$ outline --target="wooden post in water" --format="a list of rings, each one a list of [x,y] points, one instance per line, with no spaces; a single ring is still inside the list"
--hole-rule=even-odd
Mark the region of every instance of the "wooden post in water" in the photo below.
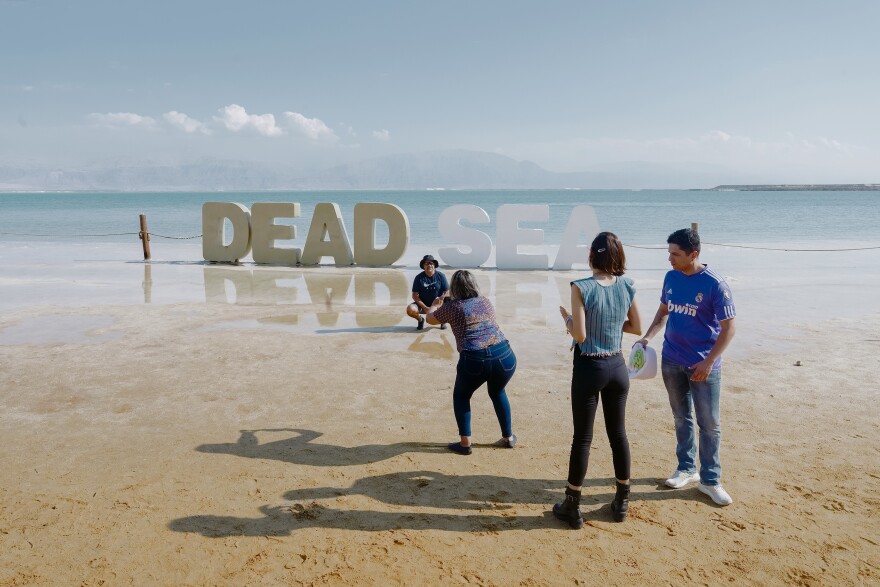
[[[691,228],[694,232],[698,232],[698,223],[691,223]]]
[[[151,256],[149,242],[149,233],[147,229],[147,223],[145,214],[140,214],[140,228],[139,237],[142,241],[144,258],[146,260],[150,260]]]

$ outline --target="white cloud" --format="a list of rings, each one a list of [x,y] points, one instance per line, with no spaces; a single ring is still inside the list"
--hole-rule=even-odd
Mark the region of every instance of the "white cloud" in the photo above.
[[[122,112],[116,113],[93,113],[89,115],[89,119],[103,126],[114,127],[133,127],[149,129],[154,129],[156,126],[156,120],[148,116],[142,116],[134,113]]]
[[[815,141],[821,145],[827,148],[837,151],[841,151],[846,150],[846,147],[836,140],[823,137],[818,137]]]
[[[183,113],[175,111],[170,111],[163,115],[164,119],[172,126],[181,130],[189,134],[198,132],[204,134],[211,134],[206,124],[194,119]]]
[[[722,142],[726,142],[730,141],[731,137],[729,134],[719,130],[712,130],[707,136],[708,139],[713,140],[718,140]]]
[[[390,135],[389,131],[385,129],[382,129],[377,131],[373,131],[372,134],[373,138],[380,141],[386,142],[390,140]]]
[[[265,136],[280,136],[284,134],[282,129],[276,125],[274,114],[251,115],[247,113],[244,107],[236,104],[232,104],[218,110],[222,115],[214,119],[223,124],[225,128],[233,132],[251,129]]]
[[[317,118],[308,118],[299,113],[287,111],[283,114],[289,126],[299,133],[313,140],[337,140],[337,135],[324,122]]]

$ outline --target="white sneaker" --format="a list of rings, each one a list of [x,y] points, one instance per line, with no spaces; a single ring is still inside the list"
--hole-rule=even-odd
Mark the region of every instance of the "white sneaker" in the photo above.
[[[700,478],[698,473],[690,473],[683,471],[676,471],[673,476],[665,480],[665,486],[675,489],[680,489],[694,482],[698,482]]]
[[[721,485],[709,486],[700,483],[698,486],[699,491],[707,495],[717,504],[723,506],[730,505],[733,501],[729,494],[724,489]]]

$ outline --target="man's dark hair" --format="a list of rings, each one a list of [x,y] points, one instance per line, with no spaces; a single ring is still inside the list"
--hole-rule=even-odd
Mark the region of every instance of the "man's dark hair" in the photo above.
[[[590,250],[590,266],[593,268],[615,276],[620,276],[624,275],[626,268],[626,261],[623,246],[619,238],[613,232],[601,232],[596,236],[592,242]]]
[[[454,273],[451,279],[450,292],[453,299],[461,300],[478,297],[480,293],[474,276],[468,270],[459,270]]]
[[[696,251],[699,255],[701,246],[700,243],[700,239],[697,231],[690,228],[685,228],[676,231],[668,236],[667,243],[676,245],[688,254]]]

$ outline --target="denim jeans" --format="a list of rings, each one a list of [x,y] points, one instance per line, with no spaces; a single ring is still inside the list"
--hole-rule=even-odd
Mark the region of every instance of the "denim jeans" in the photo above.
[[[690,379],[693,369],[674,363],[663,358],[661,364],[662,374],[674,419],[677,445],[676,452],[678,463],[677,470],[692,473],[696,472],[695,457],[696,453],[694,413],[699,431],[699,454],[701,483],[711,486],[720,484],[721,475],[720,452],[721,431],[720,426],[720,399],[721,377],[720,369],[712,370],[706,381],[697,382]]]
[[[471,436],[471,415],[470,400],[473,394],[483,383],[487,383],[488,392],[501,428],[502,436],[507,437],[512,436],[511,413],[505,387],[515,372],[517,363],[516,357],[508,342],[504,341],[487,348],[476,351],[465,350],[460,353],[453,396],[453,405],[460,436]]]

